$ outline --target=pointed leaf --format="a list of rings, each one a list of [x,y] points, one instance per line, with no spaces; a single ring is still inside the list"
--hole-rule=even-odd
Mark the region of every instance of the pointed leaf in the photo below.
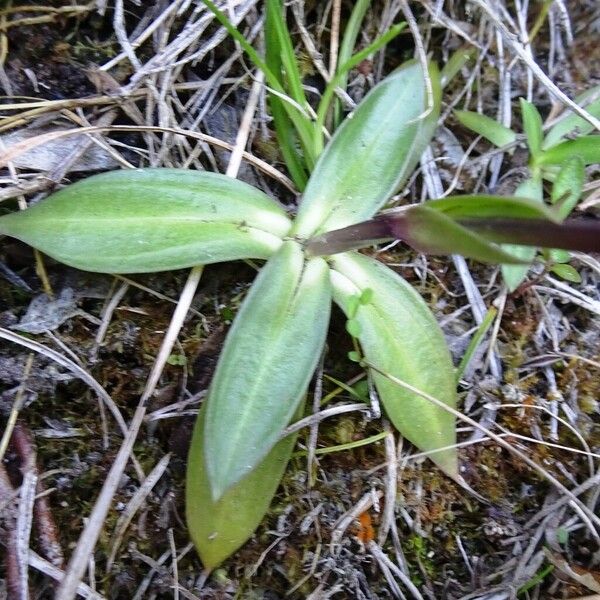
[[[577,155],[580,156],[586,165],[600,163],[600,135],[591,135],[587,136],[583,136],[573,140],[568,140],[546,150],[536,157],[535,165],[539,166],[552,165],[562,165],[566,161]]]
[[[212,498],[205,462],[202,433],[204,429],[205,410],[203,406],[196,422],[188,459],[186,481],[186,513],[189,532],[205,568],[211,569],[217,566],[246,542],[260,523],[268,509],[292,452],[296,435],[292,435],[277,443],[253,471],[231,488],[216,503]]]
[[[283,429],[288,424],[304,395],[323,347],[328,324],[331,294],[327,263],[319,257],[305,261],[300,245],[288,240],[262,269],[238,312],[224,345],[208,395],[204,447],[213,496],[215,500],[256,467],[274,445]]]
[[[509,128],[503,125],[496,120],[482,114],[476,112],[468,111],[455,110],[454,113],[460,123],[469,129],[482,136],[495,145],[501,147],[514,143],[516,139],[516,134]]]
[[[543,125],[541,116],[538,110],[533,104],[522,98],[520,98],[520,102],[523,122],[523,128],[527,138],[528,146],[532,156],[536,156],[541,151],[541,147],[543,135]]]
[[[550,269],[553,273],[565,280],[570,282],[577,283],[581,283],[582,279],[580,275],[575,268],[568,264],[554,264]]]
[[[560,143],[566,136],[573,135],[585,135],[595,130],[594,126],[586,120],[578,115],[574,114],[571,110],[567,110],[564,117],[551,128],[544,140],[542,148],[546,150]],[[575,100],[577,104],[584,107],[587,112],[597,118],[600,118],[600,86],[596,86],[578,96]]]
[[[533,261],[537,253],[537,247],[531,247],[510,245],[506,245],[502,248],[522,261],[526,264],[518,265],[510,265],[506,264],[502,265],[501,270],[503,278],[510,292],[515,291],[525,279]],[[536,206],[545,208],[543,201],[543,186],[540,178],[531,178],[522,182],[515,191],[515,195],[530,199]]]
[[[551,200],[553,204],[559,203],[558,208],[558,213],[562,219],[566,218],[572,211],[580,200],[583,191],[583,187],[585,180],[585,166],[581,157],[576,155],[567,160],[562,166],[554,182],[551,195]]]
[[[352,298],[360,295],[366,288],[373,291],[369,304],[360,304],[353,318],[360,324],[359,340],[366,359],[381,371],[402,380],[435,397],[454,408],[456,404],[454,369],[442,332],[426,304],[415,290],[397,274],[383,264],[356,253],[346,253],[333,257],[332,279],[335,302],[346,312]],[[400,387],[379,373],[373,372],[374,381],[387,414],[401,434],[423,451],[431,451],[452,445],[456,442],[455,417],[425,399]],[[455,447],[430,454],[430,458],[451,477],[457,477],[457,455]]]
[[[411,207],[407,214],[407,222],[397,229],[397,237],[404,240],[418,251],[429,254],[460,254],[466,257],[493,264],[504,263],[520,263],[519,259],[504,251],[498,246],[485,239],[481,232],[476,233],[444,214],[428,207],[428,204]],[[484,224],[489,219],[480,219]]]
[[[439,111],[440,96],[439,75],[436,68],[432,66],[429,73],[433,87],[434,105],[429,114],[423,116],[427,109],[427,94],[421,66],[416,62],[410,62],[394,72],[369,92],[354,112],[346,118],[320,157],[305,191],[292,233],[305,238],[316,232],[343,227],[371,217],[406,180],[416,165],[422,152],[431,139]]]
[[[542,189],[540,180],[529,179],[518,185],[514,196],[498,196],[481,194],[475,195],[469,195],[449,196],[445,198],[428,201],[425,206],[445,214],[455,219],[468,218],[488,218],[547,219],[556,223],[560,220],[551,209],[547,208],[541,201],[542,197]]]
[[[27,210],[0,217],[0,233],[15,237],[66,264],[89,271],[121,273],[162,271],[241,258],[268,258],[281,244],[281,238],[291,226],[285,213],[275,202],[258,190],[244,183],[219,174],[175,169],[141,169],[116,171],[94,176],[67,187]]]

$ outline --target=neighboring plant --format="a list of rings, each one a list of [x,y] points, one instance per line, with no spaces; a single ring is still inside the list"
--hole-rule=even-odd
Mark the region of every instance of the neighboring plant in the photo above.
[[[372,369],[374,383],[386,412],[395,427],[452,478],[459,480],[454,416],[421,396],[395,384],[400,380],[454,409],[456,405],[455,371],[441,331],[425,302],[398,274],[369,256],[348,250],[386,239],[403,239],[423,253],[459,253],[485,262],[518,264],[522,261],[495,243],[514,243],[598,251],[598,227],[584,223],[560,224],[561,214],[533,200],[484,196],[451,197],[372,216],[404,185],[434,133],[440,106],[440,81],[434,65],[426,75],[416,60],[405,64],[371,90],[322,150],[324,121],[338,77],[328,86],[314,122],[301,120],[305,107],[281,101],[278,130],[288,140],[286,162],[294,165],[295,181],[305,187],[298,213],[292,221],[277,202],[251,186],[219,174],[171,169],[145,169],[104,173],[69,186],[29,209],[0,217],[0,233],[16,237],[62,262],[86,270],[117,273],[152,272],[246,258],[267,259],[232,323],[194,430],[187,471],[187,518],[190,532],[206,568],[217,566],[248,539],[266,512],[291,455],[295,436],[282,437],[282,432],[303,410],[306,390],[324,348],[332,298],[346,314],[348,331],[357,346],[350,358]],[[268,84],[282,95],[289,89],[266,64]],[[271,61],[271,67],[290,74],[291,66]],[[269,27],[277,26],[279,15],[269,14]],[[357,59],[357,54],[339,70],[343,74]],[[279,30],[279,44],[284,47],[285,30]]]
[[[543,180],[553,181],[550,197],[550,203],[557,206],[556,215],[562,219],[568,217],[580,200],[583,192],[586,165],[600,162],[600,138],[596,135],[589,135],[593,130],[593,126],[579,116],[568,113],[550,128],[544,136],[542,119],[536,107],[532,103],[520,98],[523,127],[530,156],[528,177],[515,189],[515,195],[542,203],[544,199]],[[456,118],[464,125],[499,147],[512,147],[517,140],[517,133],[487,116],[472,111],[455,111]],[[535,247],[511,246],[504,248],[524,261],[523,265],[502,265],[503,277],[510,291],[514,291],[524,281],[530,266],[538,251]],[[551,271],[563,278],[576,282],[580,281],[579,274],[567,262],[571,259],[568,252],[557,250],[544,250],[544,256]],[[578,103],[586,106],[586,110],[594,116],[600,117],[600,87],[595,87],[575,99]]]

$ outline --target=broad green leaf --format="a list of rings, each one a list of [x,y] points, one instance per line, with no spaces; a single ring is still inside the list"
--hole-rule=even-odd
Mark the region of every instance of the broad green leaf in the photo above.
[[[510,292],[515,291],[525,279],[533,261],[537,253],[537,248],[533,247],[514,245],[506,245],[502,248],[507,252],[522,260],[526,264],[516,265],[502,264],[501,269],[503,278]],[[537,206],[541,209],[547,210],[543,203],[543,186],[540,178],[531,178],[522,182],[515,191],[515,195],[530,199],[530,204]]]
[[[417,163],[422,152],[430,140],[439,114],[440,92],[438,71],[433,65],[430,69],[430,76],[433,87],[434,105],[430,113],[423,117],[427,109],[427,95],[422,70],[418,62],[413,61],[401,67],[370,91],[354,112],[345,119],[320,157],[304,193],[293,231],[298,237],[307,237],[316,232],[343,227],[371,217],[406,180]]]
[[[568,110],[563,118],[552,127],[543,141],[542,148],[546,150],[558,144],[567,136],[575,134],[578,135],[585,135],[595,130],[594,126],[581,117]],[[586,111],[597,118],[600,118],[600,86],[596,86],[578,96],[575,100],[579,106],[584,106]]]
[[[213,501],[205,463],[202,434],[204,427],[205,409],[203,406],[196,421],[188,458],[186,481],[186,512],[188,528],[191,537],[205,567],[211,569],[217,566],[246,542],[259,524],[268,509],[292,452],[296,436],[292,435],[278,442],[254,470],[232,487],[217,501]]]
[[[538,155],[541,150],[541,147],[543,135],[543,125],[541,116],[538,110],[533,104],[522,98],[520,98],[521,111],[523,122],[523,128],[527,138],[527,143],[532,156]]]
[[[580,156],[576,155],[567,160],[562,166],[554,182],[551,194],[551,200],[553,204],[559,203],[557,213],[561,219],[565,219],[572,211],[580,200],[583,191],[583,187],[585,180],[585,166],[583,161]]]
[[[591,164],[600,163],[600,135],[591,135],[587,136],[583,136],[573,140],[568,140],[546,150],[538,155],[534,163],[536,166],[557,165],[561,165],[575,156],[580,156],[586,165]]]
[[[434,317],[420,295],[402,278],[383,264],[357,253],[346,253],[333,257],[331,275],[336,303],[347,313],[352,297],[360,296],[365,289],[372,289],[372,295],[368,304],[360,304],[353,318],[360,326],[359,341],[366,359],[379,370],[402,380],[442,401],[450,407],[456,407],[455,375],[450,356],[442,333]],[[456,443],[455,419],[452,415],[423,398],[400,387],[378,372],[373,372],[374,381],[387,414],[401,434],[423,451],[433,451]],[[430,458],[449,476],[457,477],[457,455],[455,447],[430,454]]]
[[[141,169],[115,171],[91,177],[69,186],[29,209],[0,217],[0,233],[15,237],[66,264],[88,271],[120,273],[151,272],[175,269],[242,258],[267,258],[278,249],[291,224],[282,208],[260,191],[244,183],[219,174],[175,169]]]
[[[329,319],[331,294],[327,263],[321,257],[305,261],[300,245],[288,240],[262,269],[238,312],[224,345],[208,395],[204,439],[207,468],[215,501],[257,466],[271,449],[295,412],[305,393],[323,347]]]
[[[571,253],[565,250],[557,249],[552,249],[544,251],[545,255],[547,254],[546,258],[556,263],[568,263],[571,259]]]
[[[455,110],[454,113],[460,123],[469,129],[482,136],[495,145],[501,147],[514,143],[516,139],[516,134],[509,128],[503,125],[496,120],[476,112],[468,111]]]

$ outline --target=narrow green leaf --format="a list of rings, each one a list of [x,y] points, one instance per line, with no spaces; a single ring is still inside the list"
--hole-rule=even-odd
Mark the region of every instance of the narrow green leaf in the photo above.
[[[289,436],[277,443],[255,469],[231,488],[217,501],[213,500],[205,462],[203,438],[205,411],[203,406],[196,421],[188,458],[186,481],[186,513],[189,532],[205,568],[211,569],[217,566],[246,542],[259,524],[267,511],[285,470],[294,446],[296,435]]]
[[[240,45],[257,68],[259,68],[265,75],[268,85],[273,88],[276,92],[285,96],[286,92],[276,73],[273,72],[252,46],[229,19],[225,13],[218,8],[212,0],[203,0],[204,5],[215,15],[215,17],[227,31]],[[307,115],[302,112],[303,107],[299,107],[289,102],[282,101],[281,105],[286,111],[298,135],[305,153],[306,162],[311,166],[314,164],[314,156],[312,155],[314,130],[311,122],[307,119]]]
[[[492,306],[487,311],[482,321],[474,334],[471,338],[467,347],[456,370],[456,380],[457,384],[463,376],[482,340],[492,325],[498,313],[498,310]]]
[[[586,165],[600,163],[600,135],[590,135],[588,136],[583,136],[573,140],[568,140],[546,150],[537,157],[535,161],[535,166],[557,165],[561,165],[575,156],[579,155]]]
[[[238,312],[224,345],[208,395],[204,439],[207,468],[215,501],[257,466],[270,450],[292,417],[304,395],[323,347],[328,324],[331,293],[326,261],[319,258],[305,261],[300,245],[288,240],[262,269]]]
[[[361,329],[358,338],[366,359],[380,370],[390,374],[437,398],[454,408],[456,404],[454,369],[443,335],[434,317],[418,293],[396,273],[377,261],[356,253],[346,253],[333,257],[332,281],[335,301],[345,312],[350,298],[369,288],[373,290],[371,302],[360,305],[354,318],[360,323]],[[374,381],[387,414],[401,434],[423,451],[431,451],[453,445],[456,440],[455,422],[452,415],[433,405],[422,397],[404,390],[379,373],[373,373]],[[430,458],[449,476],[457,477],[457,455],[455,447],[430,454]]]
[[[488,218],[545,219],[555,222],[560,221],[552,210],[546,207],[542,202],[542,189],[540,180],[529,179],[518,185],[514,196],[474,195],[454,196],[428,201],[425,205],[455,219],[468,218]]]
[[[290,95],[300,106],[305,107],[307,103],[302,84],[301,76],[299,71],[296,57],[285,19],[282,11],[283,7],[281,0],[266,0],[266,8],[267,18],[273,30],[273,34],[277,37],[277,46],[279,50],[281,63]]]
[[[345,64],[351,59],[358,36],[362,28],[362,23],[367,10],[371,3],[371,0],[357,0],[354,4],[350,17],[347,22],[344,31],[338,54],[338,67]],[[336,100],[334,107],[334,120],[335,128],[340,125],[342,114],[342,108],[340,100]],[[341,74],[336,85],[345,91],[347,86],[347,72]]]
[[[542,147],[545,151],[563,141],[565,137],[572,135],[585,135],[594,131],[594,126],[581,117],[570,110],[565,111],[565,116],[552,127],[543,141]],[[600,86],[596,86],[575,98],[578,105],[584,106],[586,111],[597,118],[600,118]]]
[[[454,113],[460,123],[469,129],[480,135],[498,147],[506,146],[515,142],[516,138],[516,134],[509,128],[503,125],[496,120],[476,112],[468,111],[455,110]]]
[[[315,155],[319,156],[323,150],[324,143],[322,131],[324,130],[326,117],[331,102],[334,96],[335,89],[339,86],[339,83],[350,70],[356,66],[383,47],[403,31],[406,25],[404,22],[393,26],[378,37],[370,44],[355,54],[346,62],[340,65],[335,75],[328,83],[323,94],[317,110],[316,130],[322,134],[315,136]]]
[[[520,98],[521,111],[523,122],[523,128],[526,135],[529,149],[531,153],[534,157],[540,154],[543,135],[543,122],[538,110],[533,104],[522,98]]]
[[[551,200],[553,204],[559,203],[557,213],[562,219],[567,218],[579,201],[583,192],[583,187],[585,180],[585,166],[583,161],[580,156],[576,155],[567,160],[561,167],[559,172],[554,182],[551,194]]]
[[[533,261],[537,253],[537,247],[532,247],[509,245],[505,245],[504,250],[522,260],[524,264],[518,265],[510,265],[506,264],[502,265],[501,270],[503,278],[510,292],[515,291],[525,279]],[[543,187],[541,178],[537,177],[532,177],[522,182],[515,191],[515,195],[530,199],[530,204],[537,206],[541,209],[547,210],[543,203]]]
[[[475,47],[466,44],[453,52],[448,60],[443,67],[440,76],[441,85],[443,89],[449,84],[465,65],[475,57],[477,50]]]
[[[307,237],[315,232],[343,227],[371,217],[404,182],[418,161],[423,150],[429,142],[437,120],[440,99],[439,76],[436,68],[432,66],[430,72],[434,93],[434,107],[427,116],[423,116],[427,108],[427,96],[421,66],[413,61],[400,68],[375,87],[340,127],[320,157],[305,191],[293,232],[300,237]]]
[[[431,208],[426,205],[413,206],[407,214],[407,219],[398,232],[398,238],[404,240],[418,251],[429,254],[460,254],[466,257],[493,264],[504,263],[520,263],[519,259],[504,251],[496,245],[486,240],[481,231],[476,233],[446,215]],[[480,219],[484,225],[490,219]]]
[[[291,224],[282,208],[260,191],[244,183],[219,174],[175,169],[141,169],[116,171],[94,176],[67,187],[27,210],[0,217],[0,233],[15,237],[66,264],[89,271],[123,273],[162,271],[243,258],[267,258],[278,249]]]
[[[304,95],[293,49],[283,14],[280,0],[268,0],[266,4],[265,33],[265,44],[266,50],[265,61],[271,72],[279,78],[281,89],[289,89],[292,97],[300,106],[306,106],[306,99]],[[306,174],[307,166],[303,155],[299,150],[298,133],[288,113],[289,108],[284,105],[284,101],[277,95],[272,93],[267,96],[278,140],[283,157],[294,182],[300,191],[304,190],[308,178]],[[296,120],[296,124],[303,118],[308,129],[314,125],[300,114]]]

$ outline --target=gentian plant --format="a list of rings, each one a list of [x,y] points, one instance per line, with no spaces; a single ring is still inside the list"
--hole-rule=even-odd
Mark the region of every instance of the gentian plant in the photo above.
[[[357,343],[351,358],[372,369],[373,380],[387,415],[399,432],[420,449],[447,475],[459,480],[454,416],[393,382],[402,381],[454,408],[456,404],[455,373],[443,335],[426,303],[412,287],[394,271],[370,256],[351,250],[384,239],[402,239],[423,253],[459,253],[485,262],[518,264],[522,261],[496,243],[512,243],[598,251],[598,228],[585,222],[564,225],[558,212],[530,199],[483,196],[450,197],[373,216],[408,179],[433,134],[440,109],[439,74],[433,64],[426,75],[416,60],[403,65],[371,90],[357,108],[342,123],[315,162],[294,219],[275,200],[245,183],[214,173],[156,168],[104,173],[70,185],[27,210],[0,217],[0,233],[17,238],[64,263],[84,270],[112,273],[153,272],[240,259],[266,259],[232,323],[194,430],[187,472],[187,518],[190,532],[206,568],[218,565],[249,538],[267,510],[293,449],[295,436],[282,437],[282,432],[303,410],[306,392],[325,344],[332,299],[347,314],[347,330]]]

